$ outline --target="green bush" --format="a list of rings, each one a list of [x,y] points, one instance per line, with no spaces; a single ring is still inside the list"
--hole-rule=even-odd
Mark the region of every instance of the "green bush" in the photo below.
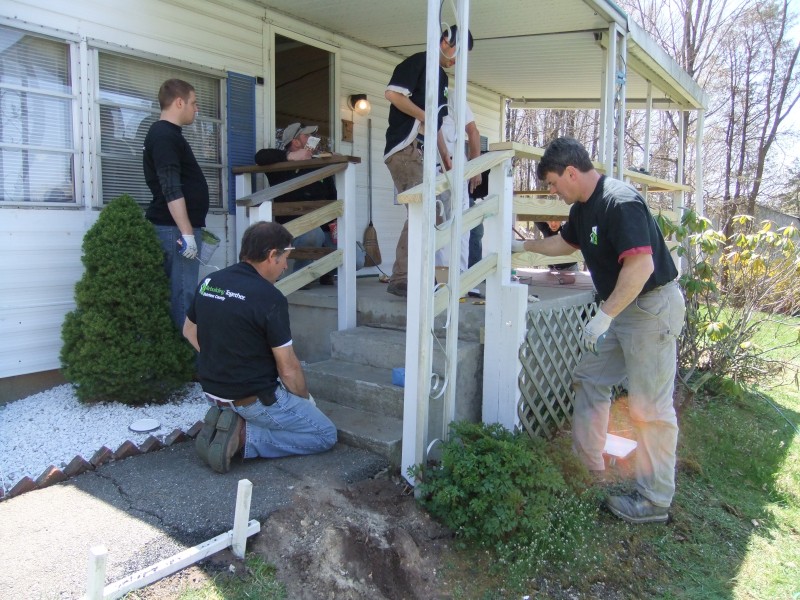
[[[529,538],[533,532],[551,529],[551,507],[555,502],[571,493],[560,472],[544,451],[544,441],[538,438],[532,439],[526,434],[514,434],[497,424],[478,424],[459,422],[453,424],[449,440],[443,443],[441,464],[416,468],[414,472],[418,481],[418,489],[421,501],[431,514],[467,541],[490,547],[517,540],[523,541]]]
[[[765,346],[754,343],[761,331],[786,320],[785,316],[800,312],[800,231],[791,226],[776,230],[773,223],[765,221],[758,225],[748,216],[733,217],[731,236],[711,228],[711,222],[691,211],[686,211],[678,225],[659,218],[662,230],[667,237],[673,236],[681,245],[677,251],[685,266],[679,281],[688,300],[685,327],[680,341],[678,356],[683,382],[695,389],[729,376],[738,385],[758,380],[765,381],[785,371],[788,362],[774,359],[774,351],[781,348],[798,348],[798,338]]]
[[[116,401],[131,404],[166,401],[173,392],[190,379],[193,367],[193,351],[174,326],[169,314],[169,284],[163,269],[163,254],[154,229],[144,217],[141,209],[130,196],[124,195],[110,202],[84,237],[82,261],[86,270],[75,288],[76,309],[66,316],[62,329],[61,363],[65,378],[74,384],[78,398],[83,402]]]

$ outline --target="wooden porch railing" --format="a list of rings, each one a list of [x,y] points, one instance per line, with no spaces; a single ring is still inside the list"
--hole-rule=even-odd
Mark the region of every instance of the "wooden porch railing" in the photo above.
[[[327,158],[285,162],[262,166],[235,167],[232,171],[236,178],[236,213],[237,257],[241,246],[241,236],[248,225],[260,221],[272,221],[275,216],[298,215],[284,226],[296,237],[337,218],[337,249],[311,248],[293,251],[292,258],[313,259],[311,264],[277,282],[276,287],[288,295],[334,269],[338,269],[338,328],[344,329],[356,327],[355,250],[355,164],[361,163],[359,157],[335,155]],[[337,192],[341,199],[274,203],[275,198],[330,176],[335,176]],[[316,170],[253,193],[252,174],[315,168]]]

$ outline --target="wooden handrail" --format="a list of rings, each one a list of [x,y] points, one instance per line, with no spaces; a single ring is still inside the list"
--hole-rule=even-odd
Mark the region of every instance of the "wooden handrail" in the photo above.
[[[501,163],[505,160],[514,156],[513,151],[506,151],[502,152],[488,152],[467,162],[464,171],[464,179],[467,180]],[[398,194],[398,202],[402,204],[410,204],[422,202],[422,193],[423,185],[422,183]],[[435,184],[435,194],[437,195],[449,189],[448,179],[443,172],[437,176]]]
[[[689,186],[628,169],[624,169],[624,176],[632,181],[648,187],[650,192],[665,191],[690,191],[693,189]],[[490,150],[512,150],[518,158],[538,160],[542,158],[545,149],[524,144],[517,142],[502,142],[489,145]],[[603,174],[605,171],[605,166],[601,163],[597,161],[592,161],[594,168]],[[538,191],[528,192],[529,193],[543,193]]]
[[[281,183],[275,186],[272,186],[236,200],[236,206],[249,207],[256,206],[268,200],[272,200],[287,193],[301,188],[347,169],[348,163],[340,162],[319,168],[309,173],[304,174]]]
[[[299,161],[286,161],[264,165],[253,165],[232,167],[231,171],[234,175],[250,173],[262,173],[279,172],[310,168],[317,168],[334,164],[351,163],[358,164],[362,161],[360,157],[336,154],[329,157],[319,158],[315,158]]]

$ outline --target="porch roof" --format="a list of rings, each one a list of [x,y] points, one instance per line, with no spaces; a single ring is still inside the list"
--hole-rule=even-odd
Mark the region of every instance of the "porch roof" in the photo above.
[[[519,106],[563,108],[600,107],[601,76],[605,63],[604,43],[608,40],[608,26],[615,21],[628,34],[626,103],[629,108],[644,107],[647,96],[647,81],[652,82],[653,108],[702,108],[707,104],[706,95],[696,82],[614,3],[603,0],[473,0],[470,7],[470,27],[476,45],[469,57],[469,81],[512,100]],[[426,6],[424,2],[390,2],[370,0],[337,0],[335,10],[324,9],[320,0],[248,0],[253,3],[315,25],[326,30],[405,57],[425,48]]]

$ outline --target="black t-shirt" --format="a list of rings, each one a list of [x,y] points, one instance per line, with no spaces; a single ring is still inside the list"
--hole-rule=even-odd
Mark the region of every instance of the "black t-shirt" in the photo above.
[[[425,110],[426,70],[426,52],[420,52],[409,57],[397,65],[388,84],[388,88],[409,95],[410,100],[421,109]],[[406,140],[412,131],[415,119],[391,104],[389,114],[389,125],[386,132],[386,144],[384,157]],[[447,114],[447,95],[448,77],[443,69],[439,67],[438,111],[437,116],[437,131],[441,128],[443,119]]]
[[[600,297],[605,300],[612,294],[622,267],[622,261],[626,256],[645,253],[653,255],[654,271],[645,284],[641,293],[646,293],[675,279],[678,273],[663,237],[643,198],[632,186],[618,180],[602,176],[587,203],[577,202],[571,206],[568,222],[563,225],[561,232],[563,239],[572,245],[580,248]]]
[[[176,226],[167,206],[167,202],[184,197],[189,219],[193,227],[204,227],[209,207],[209,189],[204,175],[189,144],[183,136],[180,127],[168,121],[160,120],[152,124],[145,138],[143,152],[143,169],[146,182],[154,197],[146,211],[146,218],[156,225]]]
[[[282,202],[312,200],[337,200],[337,190],[333,175],[321,180],[275,198],[274,202]],[[257,164],[262,166],[287,161],[287,151],[276,149],[261,149],[256,153],[255,158]],[[274,186],[302,175],[317,170],[312,168],[266,173],[270,186]],[[294,219],[294,216],[277,216],[273,219],[279,223],[284,224]],[[329,230],[328,224],[322,224],[322,230]]]
[[[198,373],[204,390],[220,397],[230,399],[240,399],[254,394],[267,396],[277,388],[278,369],[271,348],[283,346],[292,341],[286,297],[271,283],[260,276],[253,266],[244,261],[209,275],[199,284],[187,317],[196,324],[199,346]]]

